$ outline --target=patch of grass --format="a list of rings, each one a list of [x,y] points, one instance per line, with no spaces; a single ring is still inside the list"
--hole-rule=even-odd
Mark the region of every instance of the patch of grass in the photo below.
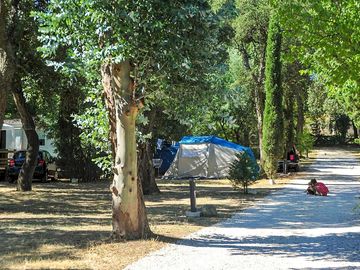
[[[202,217],[195,219],[190,219],[185,216],[185,211],[190,209],[189,188],[189,182],[185,180],[168,181],[162,180],[157,180],[161,194],[145,196],[148,217],[152,231],[155,235],[153,239],[115,243],[110,240],[111,230],[111,195],[109,191],[110,181],[73,184],[66,182],[44,183],[34,183],[32,192],[22,193],[15,191],[15,186],[4,182],[0,182],[0,269],[115,269],[121,269],[149,253],[160,248],[204,227],[214,224],[252,205],[257,201],[262,199],[274,189],[279,188],[291,181],[295,174],[291,173],[287,175],[280,175],[276,185],[270,185],[266,179],[262,179],[249,187],[251,195],[245,195],[238,190],[234,190],[229,180],[196,180],[197,208],[207,205],[214,205],[219,213],[217,217]],[[315,156],[309,158],[309,165],[313,157]]]

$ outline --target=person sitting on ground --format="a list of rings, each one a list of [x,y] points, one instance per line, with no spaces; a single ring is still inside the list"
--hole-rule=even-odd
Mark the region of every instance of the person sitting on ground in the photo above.
[[[321,182],[316,182],[318,181],[314,178],[315,179],[310,179],[312,180],[308,183],[307,194],[315,195],[326,196],[329,192],[329,191],[325,184]]]

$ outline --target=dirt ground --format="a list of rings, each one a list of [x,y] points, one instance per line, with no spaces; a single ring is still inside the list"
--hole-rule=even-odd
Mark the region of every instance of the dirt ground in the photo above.
[[[244,196],[240,190],[234,190],[229,180],[196,180],[197,206],[211,205],[215,206],[218,212],[218,217],[203,217],[190,219],[185,216],[185,211],[189,209],[189,181],[171,181],[157,180],[161,194],[145,196],[148,215],[151,228],[155,235],[154,239],[118,243],[110,241],[109,237],[111,232],[111,198],[108,181],[101,181],[94,183],[85,183],[73,184],[68,182],[34,183],[32,192],[24,193],[16,192],[13,184],[0,182],[0,269],[116,269],[121,269],[130,263],[159,248],[203,227],[216,223],[249,206],[261,199],[272,191],[289,182],[295,175],[300,176],[307,172],[299,172],[280,177],[275,185],[270,185],[267,180],[261,180],[250,187],[251,194]],[[302,162],[303,169],[314,160],[317,151],[313,151],[309,159]]]

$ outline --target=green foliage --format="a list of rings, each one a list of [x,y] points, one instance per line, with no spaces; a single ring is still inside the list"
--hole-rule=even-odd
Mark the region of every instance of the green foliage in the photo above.
[[[308,155],[308,154],[313,147],[315,140],[314,136],[313,136],[306,128],[303,133],[297,138],[297,148],[300,153],[300,155],[306,154],[307,157]]]
[[[244,152],[240,152],[236,154],[236,158],[231,164],[229,170],[229,178],[235,186],[242,185],[244,194],[248,194],[248,187],[249,185],[257,180],[259,175],[259,168],[256,162],[252,159]]]
[[[257,128],[261,125],[264,103],[264,91],[263,87],[264,81],[265,54],[269,16],[271,8],[268,1],[262,0],[253,1],[249,0],[225,1],[227,0],[211,0],[212,8],[232,27],[233,36],[231,45],[229,49],[230,57],[228,65],[229,69],[222,78],[223,82],[222,88],[228,90],[228,94],[224,94],[234,100],[233,101],[222,98],[218,100],[226,100],[225,104],[214,105],[214,109],[211,118],[214,124],[210,126],[222,136],[244,144],[257,143],[255,139],[250,140],[250,138],[256,138],[261,139],[261,131]]]
[[[339,139],[339,141],[341,144],[345,143],[346,139],[347,132],[351,125],[350,123],[350,119],[347,115],[341,114],[337,114],[339,115],[335,115],[334,120],[335,124],[334,125],[334,129]]]
[[[333,1],[323,0],[317,1],[305,0],[289,0],[285,1],[273,1],[279,3],[281,15],[282,24],[285,29],[285,33],[289,36],[297,38],[297,43],[292,48],[292,52],[295,53],[295,57],[307,66],[307,73],[314,74],[326,85],[328,92],[336,98],[345,108],[347,113],[356,123],[360,123],[360,94],[360,76],[358,71],[360,67],[360,50],[358,45],[360,41],[360,17],[357,15],[360,8],[360,2],[356,0],[342,1]]]
[[[193,118],[188,121],[191,123],[191,130],[196,134],[211,134],[236,142],[249,146],[249,137],[256,132],[256,124],[254,104],[251,92],[247,85],[240,81],[242,69],[242,64],[240,60],[240,56],[237,50],[231,49],[229,52],[229,58],[228,62],[223,64],[217,73],[214,73],[210,79],[212,92],[211,99],[204,104],[200,104],[196,107],[202,110],[194,114]]]
[[[308,117],[309,123],[312,129],[312,133],[317,137],[317,143],[329,145],[334,144],[341,144],[345,143],[347,132],[351,125],[350,117],[345,113],[349,111],[345,109],[345,102],[339,102],[339,99],[335,99],[326,86],[318,81],[314,81],[309,89],[307,102],[308,108]],[[335,132],[336,136],[331,138],[324,136],[323,131]]]
[[[146,110],[156,112],[156,124],[152,123],[144,111],[139,115],[137,123],[141,127],[137,129],[138,141],[143,143],[150,138],[169,134],[169,120],[175,128],[181,126],[183,130],[190,125],[185,121],[193,114],[192,108],[198,107],[199,100],[210,99],[209,91],[208,76],[216,68],[216,64],[226,56],[226,49],[222,46],[228,37],[221,30],[219,18],[213,13],[205,0],[188,1],[180,0],[166,2],[159,0],[145,0],[109,2],[97,0],[74,1],[70,0],[55,0],[50,2],[47,11],[33,14],[41,24],[40,39],[43,45],[39,50],[59,72],[68,77],[70,82],[75,83],[78,77],[83,79],[81,91],[86,95],[82,108],[76,114],[75,121],[82,131],[81,140],[85,148],[93,148],[97,151],[92,160],[109,174],[111,163],[108,136],[108,120],[101,94],[100,77],[100,65],[110,61],[116,63],[127,59],[131,62],[133,79],[136,85],[136,98],[145,98]],[[143,128],[144,125],[154,126],[154,130]],[[182,125],[176,125],[180,120]]]
[[[265,75],[266,79],[265,84],[266,97],[264,114],[263,135],[264,167],[266,174],[273,179],[276,175],[278,159],[281,158],[284,151],[283,147],[284,137],[284,127],[282,111],[282,105],[283,95],[281,83],[281,31],[278,23],[278,19],[275,15],[270,18],[267,46],[266,59],[266,68]]]
[[[108,114],[101,96],[101,92],[96,82],[95,85],[89,84],[86,85],[87,89],[87,96],[83,103],[84,109],[76,114],[73,115],[74,123],[81,131],[80,136],[82,146],[87,149],[93,149],[91,159],[102,171],[104,176],[111,176],[112,160],[109,138]]]

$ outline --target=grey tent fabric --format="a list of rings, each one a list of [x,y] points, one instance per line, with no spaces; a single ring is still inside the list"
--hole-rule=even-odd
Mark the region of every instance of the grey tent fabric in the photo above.
[[[201,178],[225,178],[228,176],[229,166],[236,157],[236,153],[241,152],[241,150],[225,146],[210,140],[208,141],[189,143],[180,143],[179,149],[171,165],[162,178],[167,179]]]

